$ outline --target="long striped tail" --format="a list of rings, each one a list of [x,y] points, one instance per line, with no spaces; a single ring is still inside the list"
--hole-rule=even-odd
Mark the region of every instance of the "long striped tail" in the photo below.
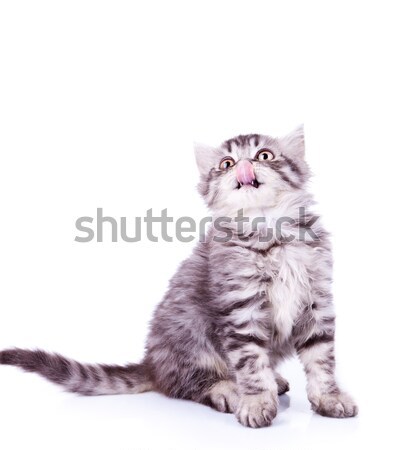
[[[66,391],[84,395],[129,394],[137,393],[152,390],[153,386],[147,368],[142,364],[129,364],[124,366],[97,364],[84,364],[69,359],[57,354],[53,354],[40,350],[28,350],[15,348],[0,351],[0,364],[16,366],[28,372],[34,372],[39,374],[54,383],[63,386]]]

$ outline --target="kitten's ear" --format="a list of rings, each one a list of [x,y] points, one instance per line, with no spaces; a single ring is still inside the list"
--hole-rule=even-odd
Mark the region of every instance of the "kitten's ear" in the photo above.
[[[207,145],[198,143],[194,143],[195,157],[198,168],[201,175],[207,175],[211,169],[215,166],[215,161],[216,149]]]
[[[287,135],[281,138],[281,143],[283,148],[286,153],[295,157],[303,159],[304,158],[305,150],[304,127],[303,123],[293,131]]]

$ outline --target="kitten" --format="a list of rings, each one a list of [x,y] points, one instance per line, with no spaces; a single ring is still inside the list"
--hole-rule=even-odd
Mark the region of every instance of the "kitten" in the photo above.
[[[204,242],[199,242],[190,258],[184,261],[171,281],[168,291],[154,314],[147,341],[145,357],[141,363],[122,366],[82,364],[58,355],[36,350],[11,349],[0,352],[0,363],[18,366],[27,371],[36,372],[70,391],[85,395],[134,393],[155,390],[175,398],[188,399],[208,405],[222,412],[233,412],[241,424],[256,428],[270,425],[277,414],[278,396],[289,390],[288,382],[275,371],[279,362],[296,353],[303,364],[307,379],[307,393],[313,410],[322,415],[333,417],[349,417],[357,415],[357,407],[352,399],[339,389],[334,375],[335,367],[334,345],[335,317],[332,306],[331,283],[332,261],[328,235],[311,212],[312,198],[305,188],[310,174],[304,158],[304,133],[302,126],[284,138],[276,138],[256,134],[239,136],[225,142],[218,148],[196,147],[196,157],[201,176],[199,189],[215,219],[236,217],[242,208],[244,217],[250,219],[241,230],[239,220],[221,222],[221,227],[212,226]],[[269,231],[281,220],[286,223],[287,237]]]

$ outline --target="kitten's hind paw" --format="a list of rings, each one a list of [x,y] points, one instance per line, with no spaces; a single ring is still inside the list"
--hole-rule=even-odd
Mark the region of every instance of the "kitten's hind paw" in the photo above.
[[[289,391],[290,387],[288,381],[284,378],[278,373],[276,371],[275,376],[275,380],[277,384],[278,390],[278,395],[282,395]]]
[[[234,382],[226,380],[222,380],[213,385],[201,403],[207,404],[218,411],[226,413],[234,413],[236,409],[239,402],[239,397],[236,384]]]
[[[312,400],[312,409],[319,414],[324,416],[338,418],[355,417],[358,413],[358,408],[354,401],[348,394],[344,393],[340,393],[338,394],[325,394],[320,397],[316,400]]]

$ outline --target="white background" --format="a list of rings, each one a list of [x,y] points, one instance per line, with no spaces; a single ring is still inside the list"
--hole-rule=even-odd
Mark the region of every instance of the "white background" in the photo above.
[[[1,446],[5,449],[120,449],[131,450],[228,448],[271,449],[355,448],[363,444],[392,449],[392,381],[394,293],[392,284],[393,272],[394,84],[393,45],[395,38],[391,2],[305,2],[201,1],[197,2],[7,1],[0,2],[0,240],[0,346],[41,347],[87,362],[122,363],[141,359],[149,320],[179,262],[189,255],[194,243],[111,243],[107,232],[104,243],[75,243],[75,219],[83,215],[94,216],[98,206],[113,217],[127,216],[131,221],[151,207],[156,214],[166,207],[171,215],[201,217],[207,213],[195,187],[198,178],[191,143],[198,140],[214,145],[236,134],[254,132],[282,134],[305,122],[307,157],[315,175],[312,185],[334,244],[338,374],[341,384],[355,396],[361,408],[359,418],[346,420],[326,419],[311,413],[306,399],[302,369],[296,361],[285,364],[283,374],[291,381],[291,391],[282,400],[281,412],[270,429],[250,430],[239,425],[235,418],[189,402],[171,400],[154,393],[131,396],[84,398],[67,394],[34,375],[25,374],[12,367],[0,367],[0,400]]]

